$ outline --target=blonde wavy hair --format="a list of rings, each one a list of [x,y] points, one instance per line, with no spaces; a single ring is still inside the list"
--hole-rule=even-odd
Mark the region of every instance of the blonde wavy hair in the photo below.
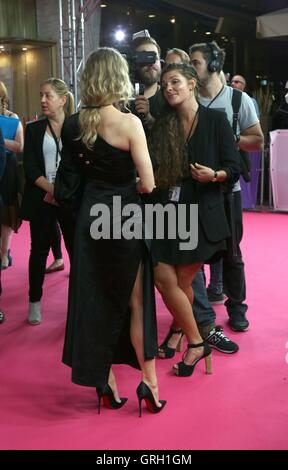
[[[8,92],[4,82],[0,81],[0,114],[4,114],[5,111],[8,107],[8,103],[9,101],[8,96]]]
[[[80,133],[79,139],[81,139],[87,148],[91,149],[97,138],[97,132],[100,122],[100,108],[111,104],[122,103],[126,105],[129,99],[133,94],[133,88],[130,81],[128,64],[120,52],[113,48],[107,47],[100,47],[89,56],[80,80],[81,100],[82,108],[79,115]]]

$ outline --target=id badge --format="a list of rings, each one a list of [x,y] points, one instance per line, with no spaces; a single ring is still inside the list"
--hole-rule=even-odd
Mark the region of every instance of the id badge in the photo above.
[[[47,178],[48,182],[54,184],[56,177],[56,172],[50,172],[47,174]]]
[[[173,202],[179,202],[180,194],[181,190],[181,186],[174,186],[169,189],[168,196],[169,200]]]

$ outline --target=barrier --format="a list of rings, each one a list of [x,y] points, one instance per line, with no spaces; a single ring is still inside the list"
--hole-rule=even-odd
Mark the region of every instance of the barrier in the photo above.
[[[272,188],[274,210],[288,211],[288,130],[283,129],[270,132],[270,173]]]

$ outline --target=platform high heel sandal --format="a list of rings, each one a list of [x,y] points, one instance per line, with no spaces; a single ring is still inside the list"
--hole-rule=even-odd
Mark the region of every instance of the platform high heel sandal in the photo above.
[[[186,356],[187,349],[184,354],[181,362],[177,363],[178,368],[173,367],[175,373],[177,371],[176,375],[184,377],[185,376],[191,376],[197,363],[202,359],[205,358],[206,374],[212,374],[212,352],[210,346],[205,342],[196,344],[188,344],[186,348],[195,348],[204,347],[203,353],[200,357],[196,358],[192,364],[185,364],[184,360]]]
[[[169,359],[174,357],[176,351],[181,353],[183,346],[183,338],[184,334],[181,329],[176,330],[172,328],[171,327],[165,339],[158,349],[158,357],[164,359]],[[168,343],[170,339],[174,334],[179,334],[180,336],[177,344],[175,348],[168,347]]]
[[[120,402],[116,401],[115,397],[111,388],[108,384],[102,388],[98,387],[97,386],[96,391],[98,398],[98,414],[100,414],[101,399],[103,398],[103,403],[106,408],[115,409],[119,409],[127,402],[128,398],[120,398]]]
[[[2,255],[1,262],[1,268],[2,270],[6,269],[11,266],[12,266],[12,257],[10,253],[10,249],[8,249],[7,257],[6,255]]]
[[[147,384],[146,384],[142,381],[138,386],[136,391],[138,399],[139,405],[139,417],[141,417],[142,407],[142,400],[145,400],[146,406],[149,412],[154,413],[158,413],[162,411],[166,404],[166,400],[159,400],[160,404],[161,402],[161,407],[157,406],[156,402],[151,390],[150,389]]]

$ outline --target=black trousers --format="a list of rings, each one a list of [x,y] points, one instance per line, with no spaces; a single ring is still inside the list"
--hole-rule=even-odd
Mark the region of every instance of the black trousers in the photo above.
[[[60,208],[52,208],[56,210],[47,210],[47,213],[40,219],[30,221],[31,248],[29,262],[29,302],[36,302],[41,300],[43,289],[43,284],[45,275],[46,263],[50,248],[55,228],[55,224],[58,220],[62,232],[66,249],[68,253],[71,265],[73,252],[73,244],[75,228],[75,221],[71,213],[68,209]]]
[[[59,226],[58,221],[55,221],[53,230],[51,243],[51,247],[55,261],[56,260],[62,259],[61,240],[61,231]]]
[[[225,303],[229,317],[241,313],[246,313],[248,307],[244,302],[246,298],[246,287],[244,263],[242,257],[240,246],[243,234],[243,223],[242,210],[241,191],[232,193],[233,202],[235,233],[235,242],[236,256],[232,254],[229,250],[223,259],[223,281],[224,291],[228,298]]]

